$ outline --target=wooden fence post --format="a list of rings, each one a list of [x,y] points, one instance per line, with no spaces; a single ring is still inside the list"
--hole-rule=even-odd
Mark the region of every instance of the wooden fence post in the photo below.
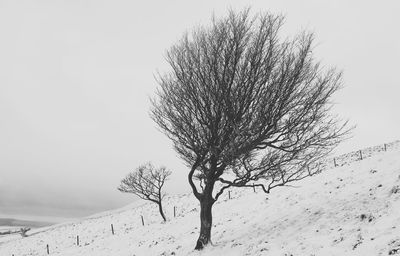
[[[46,247],[47,251],[47,254],[49,254],[49,245],[47,243]]]
[[[253,191],[256,192],[255,187],[253,182]]]
[[[142,223],[143,227],[145,224],[144,223],[144,219],[142,215],[141,216]]]
[[[174,205],[174,217],[176,217],[176,207]]]
[[[232,192],[228,191],[228,198],[231,199],[231,193]]]
[[[384,151],[387,151],[387,147],[385,142],[384,147]]]
[[[77,246],[79,246],[79,235],[77,235],[76,240]]]
[[[359,150],[360,156],[360,160],[363,160],[362,150]]]
[[[334,167],[337,167],[336,158],[333,158],[334,163]]]
[[[114,235],[114,228],[112,223],[111,226],[112,235]]]

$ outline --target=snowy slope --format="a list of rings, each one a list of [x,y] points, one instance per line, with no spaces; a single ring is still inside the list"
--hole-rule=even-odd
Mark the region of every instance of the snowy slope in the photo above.
[[[255,193],[250,189],[232,190],[230,201],[226,192],[213,208],[214,224],[212,238],[214,244],[201,252],[193,251],[198,234],[199,219],[198,204],[194,197],[190,194],[168,197],[165,202],[166,215],[170,218],[166,224],[162,222],[155,205],[150,203],[136,204],[114,211],[103,213],[78,221],[35,230],[26,238],[14,237],[0,238],[0,256],[47,255],[46,245],[49,244],[50,255],[75,256],[79,255],[92,256],[193,255],[342,255],[400,255],[400,149],[393,148],[387,152],[380,152],[361,161],[350,161],[345,165],[327,170],[317,175],[296,183],[292,183],[290,187],[276,188],[268,196],[259,191]],[[177,209],[177,217],[173,217],[173,206]],[[110,224],[114,225],[115,235],[111,233]],[[76,235],[79,235],[80,245],[76,245]],[[144,216],[145,226],[142,225],[141,216]]]

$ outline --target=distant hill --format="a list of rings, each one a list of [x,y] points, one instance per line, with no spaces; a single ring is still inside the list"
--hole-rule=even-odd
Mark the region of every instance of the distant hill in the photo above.
[[[3,226],[11,226],[22,227],[20,226],[35,228],[43,227],[48,226],[53,224],[55,223],[43,222],[38,221],[22,220],[10,218],[0,218],[0,229],[2,225]]]

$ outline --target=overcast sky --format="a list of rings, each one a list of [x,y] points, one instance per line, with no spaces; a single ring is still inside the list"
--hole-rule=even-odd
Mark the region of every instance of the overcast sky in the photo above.
[[[399,63],[400,57],[400,1],[350,1],[346,0],[324,1],[319,0],[297,1],[268,0],[252,1],[134,1],[130,0],[88,1],[8,1],[0,0],[0,216],[35,215],[66,217],[77,217],[122,206],[134,200],[135,196],[121,194],[116,189],[121,178],[140,164],[149,161],[169,167],[174,174],[167,188],[169,193],[178,193],[190,190],[186,180],[187,169],[177,157],[166,137],[158,131],[149,116],[149,96],[153,95],[156,87],[154,74],[167,68],[164,58],[165,51],[189,29],[209,22],[213,12],[218,16],[224,15],[229,7],[239,10],[250,5],[253,11],[269,11],[287,15],[285,30],[291,34],[306,28],[316,33],[315,55],[327,66],[335,66],[344,71],[345,88],[335,96],[335,111],[357,125],[353,138],[338,148],[339,153],[400,139]]]

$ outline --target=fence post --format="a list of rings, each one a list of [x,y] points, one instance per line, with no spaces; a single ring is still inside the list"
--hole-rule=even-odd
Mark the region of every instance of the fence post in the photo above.
[[[46,247],[47,251],[47,254],[49,254],[49,245],[47,243]]]
[[[176,207],[174,205],[174,217],[176,217]]]
[[[114,228],[112,223],[111,226],[112,235],[114,235]]]
[[[78,234],[76,238],[77,246],[79,246],[79,236]]]
[[[360,156],[360,160],[363,160],[362,150],[359,150]]]
[[[253,182],[253,191],[256,192],[255,187]]]
[[[231,193],[232,192],[228,191],[228,198],[231,199]]]
[[[385,142],[384,147],[384,151],[387,151],[387,147]]]
[[[144,219],[142,215],[141,216],[142,223],[143,227],[145,224],[144,223]]]
[[[334,163],[334,167],[337,167],[336,158],[333,158]]]

